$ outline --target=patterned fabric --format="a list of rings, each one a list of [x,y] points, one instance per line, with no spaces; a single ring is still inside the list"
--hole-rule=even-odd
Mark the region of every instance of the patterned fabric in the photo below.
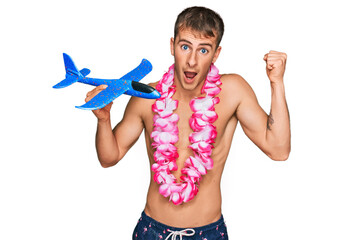
[[[156,221],[142,212],[141,218],[139,220],[134,230],[133,235],[133,240],[228,240],[227,228],[222,215],[218,221],[212,223],[205,226],[193,228],[179,228],[171,227]]]

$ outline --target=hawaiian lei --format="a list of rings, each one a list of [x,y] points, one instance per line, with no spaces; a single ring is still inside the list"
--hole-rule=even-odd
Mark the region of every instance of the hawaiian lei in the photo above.
[[[216,120],[218,116],[215,111],[214,105],[220,102],[219,97],[214,97],[222,90],[219,86],[221,83],[218,69],[212,64],[201,91],[201,93],[206,93],[205,97],[194,98],[190,102],[190,107],[193,113],[189,121],[190,126],[193,131],[189,137],[190,144],[189,147],[193,150],[194,156],[190,156],[185,162],[185,166],[181,171],[181,183],[177,183],[175,176],[170,172],[178,169],[176,161],[178,157],[177,149],[174,144],[178,141],[178,128],[177,124],[179,117],[174,111],[178,105],[178,101],[171,99],[176,90],[174,84],[174,65],[172,65],[159,82],[156,88],[162,95],[153,105],[152,110],[156,113],[153,119],[154,123],[154,128],[151,137],[155,141],[151,144],[157,150],[153,153],[155,162],[151,169],[155,172],[154,177],[154,181],[160,184],[159,190],[160,194],[166,197],[176,205],[192,200],[196,195],[198,191],[198,185],[202,175],[204,175],[213,168],[213,161],[211,158],[213,144],[217,134],[216,128],[213,124]]]

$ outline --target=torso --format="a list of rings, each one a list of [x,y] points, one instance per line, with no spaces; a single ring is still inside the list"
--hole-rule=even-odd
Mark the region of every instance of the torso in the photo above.
[[[221,217],[221,204],[222,200],[220,186],[221,178],[224,167],[229,151],[234,132],[237,124],[237,119],[235,114],[240,98],[236,98],[229,92],[233,92],[232,87],[232,75],[224,75],[220,78],[223,84],[221,87],[222,91],[216,96],[220,98],[220,102],[214,107],[218,117],[214,124],[217,130],[217,136],[211,156],[214,162],[214,167],[203,176],[199,186],[199,191],[195,198],[189,202],[184,203],[180,205],[175,205],[159,193],[159,185],[153,179],[153,172],[151,170],[151,176],[145,212],[149,216],[160,222],[170,226],[183,228],[190,227],[197,227],[206,225],[216,221]],[[178,108],[174,111],[181,117],[178,123],[179,133],[179,141],[174,145],[178,148],[179,158],[176,163],[179,167],[177,171],[173,173],[176,178],[179,179],[186,159],[193,154],[192,150],[188,148],[189,144],[189,136],[192,131],[189,125],[189,119],[192,115],[192,111],[189,106],[189,100],[179,100]],[[152,141],[150,135],[153,130],[153,113],[150,106],[155,102],[147,100],[147,106],[143,106],[143,119],[145,127],[145,136],[150,165],[154,163],[153,155],[154,151],[151,145]],[[174,99],[177,99],[177,94],[175,94]]]

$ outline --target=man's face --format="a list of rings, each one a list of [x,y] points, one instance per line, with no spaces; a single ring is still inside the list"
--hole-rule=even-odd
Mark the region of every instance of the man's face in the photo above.
[[[175,61],[175,82],[177,81],[183,89],[191,91],[195,90],[200,91],[208,73],[211,63],[214,63],[217,59],[221,50],[221,47],[216,47],[216,37],[205,37],[198,32],[190,29],[181,29],[175,39],[171,38],[171,53],[174,57]]]

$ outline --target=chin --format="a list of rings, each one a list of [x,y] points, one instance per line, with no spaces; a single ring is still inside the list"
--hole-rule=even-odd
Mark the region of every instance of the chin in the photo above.
[[[199,81],[195,80],[192,82],[187,82],[184,80],[181,84],[183,89],[188,91],[192,91],[198,88],[198,86],[202,84],[202,82],[200,83]],[[200,90],[201,92],[201,89]]]

